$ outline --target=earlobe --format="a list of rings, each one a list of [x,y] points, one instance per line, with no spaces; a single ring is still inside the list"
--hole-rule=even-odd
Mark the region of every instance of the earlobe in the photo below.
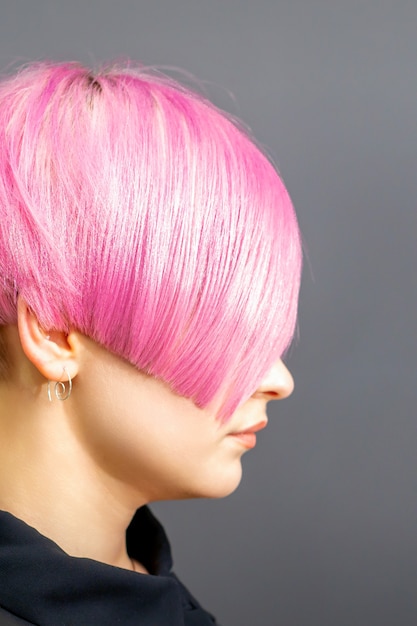
[[[17,323],[20,341],[23,351],[28,359],[46,379],[59,382],[74,378],[78,372],[78,357],[76,343],[68,340],[68,336],[65,332],[47,329],[43,328],[36,315],[31,309],[23,298],[18,297],[17,312]]]

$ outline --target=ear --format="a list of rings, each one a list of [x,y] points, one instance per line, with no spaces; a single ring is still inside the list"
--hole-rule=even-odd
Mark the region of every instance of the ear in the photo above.
[[[79,367],[79,345],[72,333],[68,334],[61,331],[44,329],[34,313],[23,299],[19,296],[17,307],[17,323],[20,340],[23,351],[28,359],[46,379],[53,381],[63,381],[63,372],[67,371],[72,380],[77,375]]]

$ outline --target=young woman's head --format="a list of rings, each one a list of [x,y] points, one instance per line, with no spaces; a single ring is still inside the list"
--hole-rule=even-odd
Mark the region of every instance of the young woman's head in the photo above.
[[[16,324],[18,294],[26,301],[44,328],[62,330],[76,329],[149,375],[167,382],[174,391],[203,407],[220,400],[220,417],[226,418],[256,389],[263,376],[289,345],[295,329],[301,261],[300,235],[291,201],[276,170],[244,131],[209,102],[172,81],[139,69],[111,67],[94,74],[80,65],[42,63],[31,66],[0,83],[0,325]]]

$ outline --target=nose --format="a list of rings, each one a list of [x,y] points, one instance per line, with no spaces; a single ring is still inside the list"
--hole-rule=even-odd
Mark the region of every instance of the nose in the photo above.
[[[292,394],[294,387],[294,381],[290,372],[281,359],[280,359],[275,362],[261,382],[255,394],[253,395],[257,396],[261,395],[267,399],[267,401],[284,399]]]

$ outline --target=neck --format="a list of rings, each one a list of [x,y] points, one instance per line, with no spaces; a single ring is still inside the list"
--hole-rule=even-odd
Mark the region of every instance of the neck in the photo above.
[[[126,552],[125,531],[136,509],[146,503],[143,498],[101,471],[86,454],[74,431],[66,403],[57,400],[48,404],[46,390],[42,400],[29,393],[27,399],[20,389],[1,383],[0,388],[0,507],[21,519],[55,542],[71,556],[91,558],[109,564],[132,569],[132,562]],[[143,571],[141,564],[136,564],[136,570]]]

